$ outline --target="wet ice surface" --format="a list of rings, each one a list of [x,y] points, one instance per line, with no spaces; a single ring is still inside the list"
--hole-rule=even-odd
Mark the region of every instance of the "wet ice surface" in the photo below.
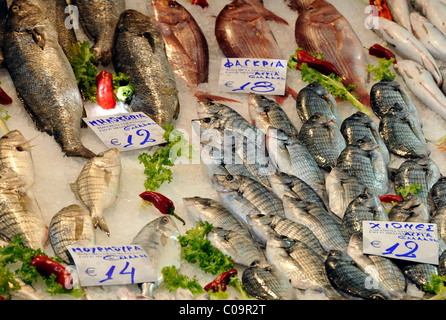
[[[36,183],[32,190],[37,199],[47,224],[60,209],[75,203],[79,203],[70,189],[70,183],[75,181],[86,160],[64,157],[59,146],[52,137],[38,131],[17,97],[7,71],[3,69],[0,73],[1,87],[13,97],[15,103],[7,108],[11,116],[7,124],[10,129],[19,129],[25,137],[32,140],[32,150],[36,173]],[[143,167],[138,160],[138,155],[145,150],[121,153],[122,165],[121,189],[115,204],[103,212],[111,233],[109,237],[98,229],[96,232],[98,245],[128,245],[144,225],[161,215],[154,207],[144,204],[138,195],[144,191],[144,180]],[[187,225],[177,224],[182,233],[196,225],[187,217],[187,211],[182,201],[183,197],[197,196],[219,199],[202,164],[189,164],[179,164],[173,168],[173,182],[162,186],[158,191],[172,199],[176,207],[176,213],[186,220]],[[209,83],[201,85],[200,90],[238,100],[243,103],[227,103],[248,119],[247,95],[222,93],[218,91],[218,78],[222,56],[214,35],[215,18],[223,7],[231,1],[209,1],[210,7],[206,9],[192,5],[186,0],[180,1],[196,19],[207,39],[210,50],[210,66]],[[294,24],[298,13],[289,9],[283,0],[264,0],[265,7],[288,21],[289,26],[268,22],[282,50],[284,60],[294,53],[297,46],[294,39]],[[382,42],[371,30],[366,29],[364,22],[368,14],[363,10],[369,1],[357,0],[333,0],[329,1],[355,26],[355,31],[365,47]],[[439,165],[442,173],[446,171],[444,159],[445,155],[436,149],[434,142],[446,133],[446,122],[411,95],[420,112],[424,126],[425,135],[429,142],[432,152],[431,158]],[[197,117],[196,108],[197,102],[180,78],[177,83],[180,93],[181,113],[176,125],[192,136],[191,121]],[[120,286],[88,287],[87,294],[90,299],[116,299]],[[82,139],[87,147],[97,153],[105,150],[103,143],[90,129],[86,128],[82,130]],[[184,261],[180,271],[190,276],[196,275],[203,286],[215,278]],[[288,83],[296,92],[307,85],[300,80],[298,71],[289,71]],[[297,127],[301,127],[292,98],[288,98],[283,107]],[[146,0],[127,0],[127,7],[138,10],[147,14],[151,12]],[[344,119],[358,110],[349,103],[341,103],[338,107]],[[299,296],[303,299],[327,299],[323,295],[312,292],[306,292]],[[125,285],[135,293],[139,293],[138,285]],[[391,166],[397,168],[402,159],[393,159]],[[396,79],[409,92],[402,79],[398,75]],[[55,299],[72,299],[64,296],[49,297]],[[46,250],[49,255],[54,255],[49,245]],[[421,294],[411,286],[410,290],[415,294]],[[375,59],[368,56],[370,63],[377,63]],[[166,292],[161,287],[158,292]]]

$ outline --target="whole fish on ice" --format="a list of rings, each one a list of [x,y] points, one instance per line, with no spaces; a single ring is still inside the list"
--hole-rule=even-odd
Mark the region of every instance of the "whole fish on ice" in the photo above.
[[[444,61],[446,61],[446,36],[427,19],[420,14],[416,12],[412,12],[410,15],[410,19],[413,31],[412,32],[416,37],[426,48],[430,52],[434,58]]]
[[[444,18],[446,17],[446,3],[442,0],[409,0],[413,7],[424,16],[432,23],[446,36],[446,23]]]
[[[403,197],[402,200],[392,207],[388,215],[390,221],[403,222],[429,223],[431,217],[428,208],[421,200],[416,194],[409,193],[407,196]]]
[[[178,118],[180,108],[177,88],[174,74],[167,58],[165,48],[165,44],[162,35],[155,26],[151,18],[137,11],[129,9],[123,12],[120,17],[116,30],[112,54],[113,66],[117,72],[121,72],[129,76],[133,84],[135,90],[130,105],[133,112],[144,112],[160,126],[168,125]]]
[[[104,210],[111,206],[117,198],[120,186],[120,180],[122,168],[120,155],[118,149],[112,148],[100,153],[95,157],[91,159],[85,164],[75,182],[70,185],[73,192],[76,196],[88,209],[92,217],[94,226],[99,228],[109,235],[110,231],[103,215]]]
[[[412,30],[410,19],[410,9],[409,4],[407,0],[387,0],[386,2],[391,14],[393,21],[394,21],[405,28],[410,31]]]
[[[86,148],[81,142],[81,125],[83,109],[83,103],[72,67],[58,42],[58,35],[54,26],[45,13],[44,8],[33,2],[18,0],[11,4],[6,24],[4,44],[4,55],[7,68],[19,95],[39,128],[53,137],[61,146],[64,153],[68,156],[78,156],[88,158],[94,157],[94,153]]]
[[[325,60],[330,62],[335,65],[342,75],[342,80],[345,85],[356,85],[356,93],[363,104],[370,106],[369,94],[366,88],[366,84],[368,75],[367,70],[367,61],[365,51],[361,42],[348,21],[333,5],[324,0],[315,0],[309,4],[302,10],[298,16],[295,27],[295,38],[298,46],[311,53],[316,54],[322,53]]]

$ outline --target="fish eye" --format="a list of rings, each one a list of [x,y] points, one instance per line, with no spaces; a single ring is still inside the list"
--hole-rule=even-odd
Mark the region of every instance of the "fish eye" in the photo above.
[[[18,12],[20,10],[20,6],[19,5],[15,5],[11,7],[11,11],[14,13]]]
[[[170,221],[170,217],[166,216],[163,216],[161,220],[162,223],[164,224],[168,224]]]
[[[313,11],[314,9],[314,7],[313,6],[309,6],[308,8],[307,6],[307,11]]]
[[[211,118],[207,117],[208,118],[204,118],[203,121],[205,123],[210,123],[211,122]]]
[[[177,2],[175,1],[169,1],[168,6],[172,8],[173,8],[177,6]]]
[[[17,145],[16,150],[20,152],[24,151],[24,148],[22,146],[18,146]]]
[[[231,3],[232,4],[228,4],[227,7],[229,9],[235,9],[235,5]]]
[[[125,16],[129,17],[133,15],[133,13],[129,11],[125,13]]]

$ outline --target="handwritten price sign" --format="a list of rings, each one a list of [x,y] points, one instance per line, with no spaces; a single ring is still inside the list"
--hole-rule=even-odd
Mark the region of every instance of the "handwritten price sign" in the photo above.
[[[287,60],[261,59],[228,59],[224,58],[222,62],[219,81],[219,90],[224,92],[241,93],[253,93],[265,95],[285,95],[287,71]]]
[[[437,224],[385,221],[363,221],[363,253],[370,254],[392,258],[416,262],[433,264],[438,265],[439,261],[439,250]]]
[[[68,250],[74,261],[77,269],[79,280],[82,286],[96,286],[143,283],[156,281],[157,279],[153,266],[146,253],[142,248],[136,245],[129,245],[127,246],[69,246]]]
[[[106,116],[88,117],[83,119],[87,124],[96,134],[107,147],[112,148],[116,148],[120,151],[127,151],[146,148],[155,145],[165,143],[163,138],[164,130],[150,118],[142,112],[136,112],[134,113],[129,113]]]

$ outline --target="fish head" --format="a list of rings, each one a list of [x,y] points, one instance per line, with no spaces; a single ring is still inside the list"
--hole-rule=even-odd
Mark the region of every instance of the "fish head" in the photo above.
[[[155,33],[160,36],[159,32],[154,25],[150,17],[136,10],[132,9],[128,9],[122,12],[117,25],[116,32],[118,34],[122,33],[127,32],[141,36],[141,35],[146,38],[150,41],[154,42],[156,38],[150,35]],[[156,37],[158,38],[162,36]],[[151,46],[154,47],[154,45]]]
[[[268,247],[273,248],[279,248],[285,250],[287,250],[297,243],[298,240],[293,239],[286,236],[273,233],[270,233],[268,236],[267,242],[266,242]]]
[[[29,0],[16,0],[11,3],[9,9],[7,18],[6,29],[8,30],[21,31],[28,30],[32,30],[42,22],[46,17],[45,13],[42,10],[37,0],[27,1]]]
[[[95,157],[91,160],[95,162],[99,167],[108,168],[120,168],[121,166],[121,160],[119,150],[116,148],[110,148],[100,153]]]
[[[272,126],[269,120],[268,113],[270,111],[271,107],[270,103],[272,103],[272,101],[262,95],[250,93],[248,103],[248,109],[250,116],[252,120],[252,123],[255,127],[257,122],[263,122],[266,124],[262,126],[264,127]]]
[[[183,198],[183,202],[186,207],[188,211],[189,217],[194,221],[201,221],[199,212],[206,209],[211,207],[212,203],[211,199],[206,198],[202,198],[197,196],[198,197],[189,197]]]
[[[251,214],[246,216],[246,221],[255,239],[261,243],[265,243],[267,239],[269,233],[273,231],[270,227],[275,215],[255,214]]]
[[[181,4],[174,0],[152,0],[152,6],[155,16],[155,20],[158,22],[173,25],[189,20],[191,16],[185,8]]]
[[[233,20],[238,20],[246,22],[254,21],[262,17],[261,16],[255,7],[248,2],[244,0],[234,0],[223,8],[219,14],[218,19],[219,20],[221,19],[230,21]]]
[[[5,146],[9,149],[16,149],[18,152],[29,151],[31,148],[28,142],[23,135],[19,130],[13,130],[3,135],[0,139],[0,145]]]
[[[363,137],[356,140],[355,145],[360,149],[367,153],[373,152],[375,150],[379,148],[379,147],[375,141],[376,140],[374,140],[367,136]]]
[[[238,191],[242,183],[242,177],[240,176],[226,175],[221,175],[215,174],[217,175],[213,175],[212,180],[214,184],[215,184],[217,188],[217,192],[234,192]]]
[[[328,24],[342,17],[338,10],[326,0],[315,0],[307,5],[302,11],[302,18],[309,20],[312,23],[317,23]]]
[[[307,85],[305,89],[310,91],[321,97],[325,96],[329,94],[328,90],[318,82],[314,82],[308,85]]]

